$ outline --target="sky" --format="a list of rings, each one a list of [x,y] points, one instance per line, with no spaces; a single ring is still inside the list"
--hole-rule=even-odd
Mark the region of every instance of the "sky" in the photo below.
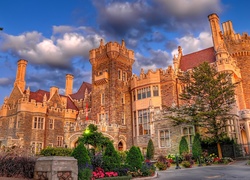
[[[244,32],[250,33],[249,14],[250,1],[244,0],[239,1],[233,0],[22,0],[7,0],[5,1],[0,1],[0,25],[3,29],[0,33],[0,104],[3,104],[4,97],[9,97],[12,90],[16,75],[17,63],[18,59],[24,59],[28,61],[26,72],[26,88],[29,87],[31,91],[36,91],[40,89],[48,91],[51,86],[56,86],[60,89],[60,93],[64,95],[65,83],[65,75],[70,74],[74,75],[74,84],[73,93],[78,90],[83,81],[91,83],[91,66],[89,62],[89,51],[94,48],[98,48],[102,38],[105,43],[112,41],[116,41],[120,43],[124,40],[127,48],[135,51],[135,62],[133,66],[133,73],[138,75],[142,67],[146,73],[149,68],[155,70],[158,68],[166,69],[172,62],[173,57],[177,52],[177,47],[181,45],[184,55],[207,48],[212,46],[210,26],[207,18],[209,14],[216,13],[220,19],[220,23],[230,20],[232,21],[235,32],[242,34]]]

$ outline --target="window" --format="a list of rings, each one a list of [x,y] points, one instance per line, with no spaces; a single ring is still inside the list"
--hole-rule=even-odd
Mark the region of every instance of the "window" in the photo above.
[[[54,129],[54,119],[49,119],[49,129]]]
[[[43,143],[41,142],[31,142],[31,151],[33,154],[37,154],[41,151],[43,147]]]
[[[122,116],[122,125],[125,125],[125,115],[123,111]]]
[[[122,97],[122,104],[125,104],[125,94],[123,92]]]
[[[49,147],[53,147],[53,143],[49,143],[48,146]]]
[[[33,129],[44,129],[44,118],[42,117],[34,117],[33,122]]]
[[[63,147],[63,137],[61,136],[57,136],[57,147]]]
[[[159,130],[159,137],[160,143],[160,147],[164,147],[162,148],[166,147],[170,147],[170,130],[169,129],[165,129],[163,130]]]
[[[13,117],[9,119],[9,128],[14,128],[15,119]]]
[[[127,80],[126,76],[127,76],[126,72],[123,72],[122,75],[122,81],[126,81]]]
[[[151,88],[149,87],[145,87],[147,88],[144,88],[137,90],[137,98],[138,100],[151,97]]]
[[[153,86],[153,96],[159,96],[159,91],[158,84],[157,86]]]
[[[108,124],[109,118],[108,113],[100,113],[99,116],[99,121],[106,121]]]
[[[143,109],[145,110],[139,110],[138,113],[138,119],[139,131],[139,135],[143,135],[150,134],[150,114],[148,109]]]
[[[194,127],[192,126],[184,126],[186,127],[182,127],[182,134],[186,139],[190,147],[191,150],[191,148],[194,136]]]
[[[18,130],[21,126],[21,120],[19,118],[17,121],[16,127]]]
[[[133,112],[134,116],[133,114],[134,122],[135,132],[135,136],[137,136],[137,124],[136,111]]]
[[[121,70],[118,70],[118,79],[121,80]]]
[[[105,94],[103,92],[101,95],[101,105],[104,105],[105,103]]]

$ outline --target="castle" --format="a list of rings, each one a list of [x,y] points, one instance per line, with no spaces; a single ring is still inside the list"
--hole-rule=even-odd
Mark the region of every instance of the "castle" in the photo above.
[[[208,16],[211,27],[213,46],[187,55],[183,55],[181,47],[178,47],[178,55],[173,57],[173,65],[164,70],[162,69],[150,70],[146,72],[142,69],[138,76],[132,74],[132,68],[134,61],[134,52],[126,48],[124,40],[120,44],[116,42],[110,42],[105,45],[101,39],[99,48],[90,50],[89,59],[92,66],[92,84],[83,82],[78,91],[74,93],[73,88],[74,75],[66,74],[65,95],[59,94],[58,87],[51,87],[50,91],[40,90],[33,92],[26,86],[25,79],[27,61],[22,59],[18,61],[15,83],[9,97],[5,99],[0,110],[0,146],[11,146],[17,144],[23,146],[31,147],[34,154],[48,146],[74,148],[85,128],[90,124],[98,125],[98,130],[113,141],[117,150],[127,150],[133,145],[139,146],[145,152],[149,138],[153,140],[157,154],[178,153],[178,144],[182,136],[186,137],[190,145],[194,135],[194,126],[172,126],[170,121],[162,116],[161,110],[163,106],[169,106],[179,103],[179,95],[181,91],[181,85],[178,80],[177,73],[187,71],[205,61],[215,65],[218,71],[227,71],[233,73],[233,82],[239,82],[236,89],[236,103],[233,110],[238,116],[230,121],[231,126],[227,130],[230,137],[237,139],[238,143],[245,144],[250,143],[250,52],[250,37],[245,32],[241,35],[234,32],[231,21],[223,22],[221,31],[218,14],[212,14]],[[248,153],[249,146],[245,146],[245,152]]]

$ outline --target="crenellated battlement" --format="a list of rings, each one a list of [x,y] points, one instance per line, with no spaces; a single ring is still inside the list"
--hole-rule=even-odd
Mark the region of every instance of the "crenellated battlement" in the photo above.
[[[131,78],[131,87],[132,89],[139,86],[143,86],[149,84],[160,83],[161,79],[174,79],[175,75],[172,66],[169,66],[166,70],[162,70],[161,68],[154,71],[151,69],[148,70],[147,73],[144,73],[144,69],[141,69],[140,75],[138,76],[134,74]]]
[[[106,57],[113,59],[116,59],[119,55],[121,58],[124,57],[123,59],[129,59],[133,64],[134,60],[134,51],[132,50],[130,50],[125,47],[125,43],[123,39],[122,42],[122,44],[120,44],[117,42],[109,42],[105,45],[103,44],[103,40],[100,41],[100,45],[98,48],[90,50],[89,54],[89,58],[92,65],[93,64],[95,60],[102,59],[103,59]]]
[[[241,78],[241,75],[239,67],[236,64],[235,58],[234,60],[230,55],[228,58],[221,59],[223,58],[218,59],[215,63],[215,65],[217,69],[217,71],[221,72],[222,71],[230,71],[234,72],[237,76],[239,78]]]

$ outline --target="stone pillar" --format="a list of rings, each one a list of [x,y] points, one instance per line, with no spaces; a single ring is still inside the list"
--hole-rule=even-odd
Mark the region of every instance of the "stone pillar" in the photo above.
[[[71,157],[54,156],[51,156],[47,157],[42,157],[38,158],[35,165],[34,180],[40,180],[44,179],[51,180],[57,180],[61,179],[68,180],[77,180],[78,178],[78,170],[77,161],[75,158]]]

